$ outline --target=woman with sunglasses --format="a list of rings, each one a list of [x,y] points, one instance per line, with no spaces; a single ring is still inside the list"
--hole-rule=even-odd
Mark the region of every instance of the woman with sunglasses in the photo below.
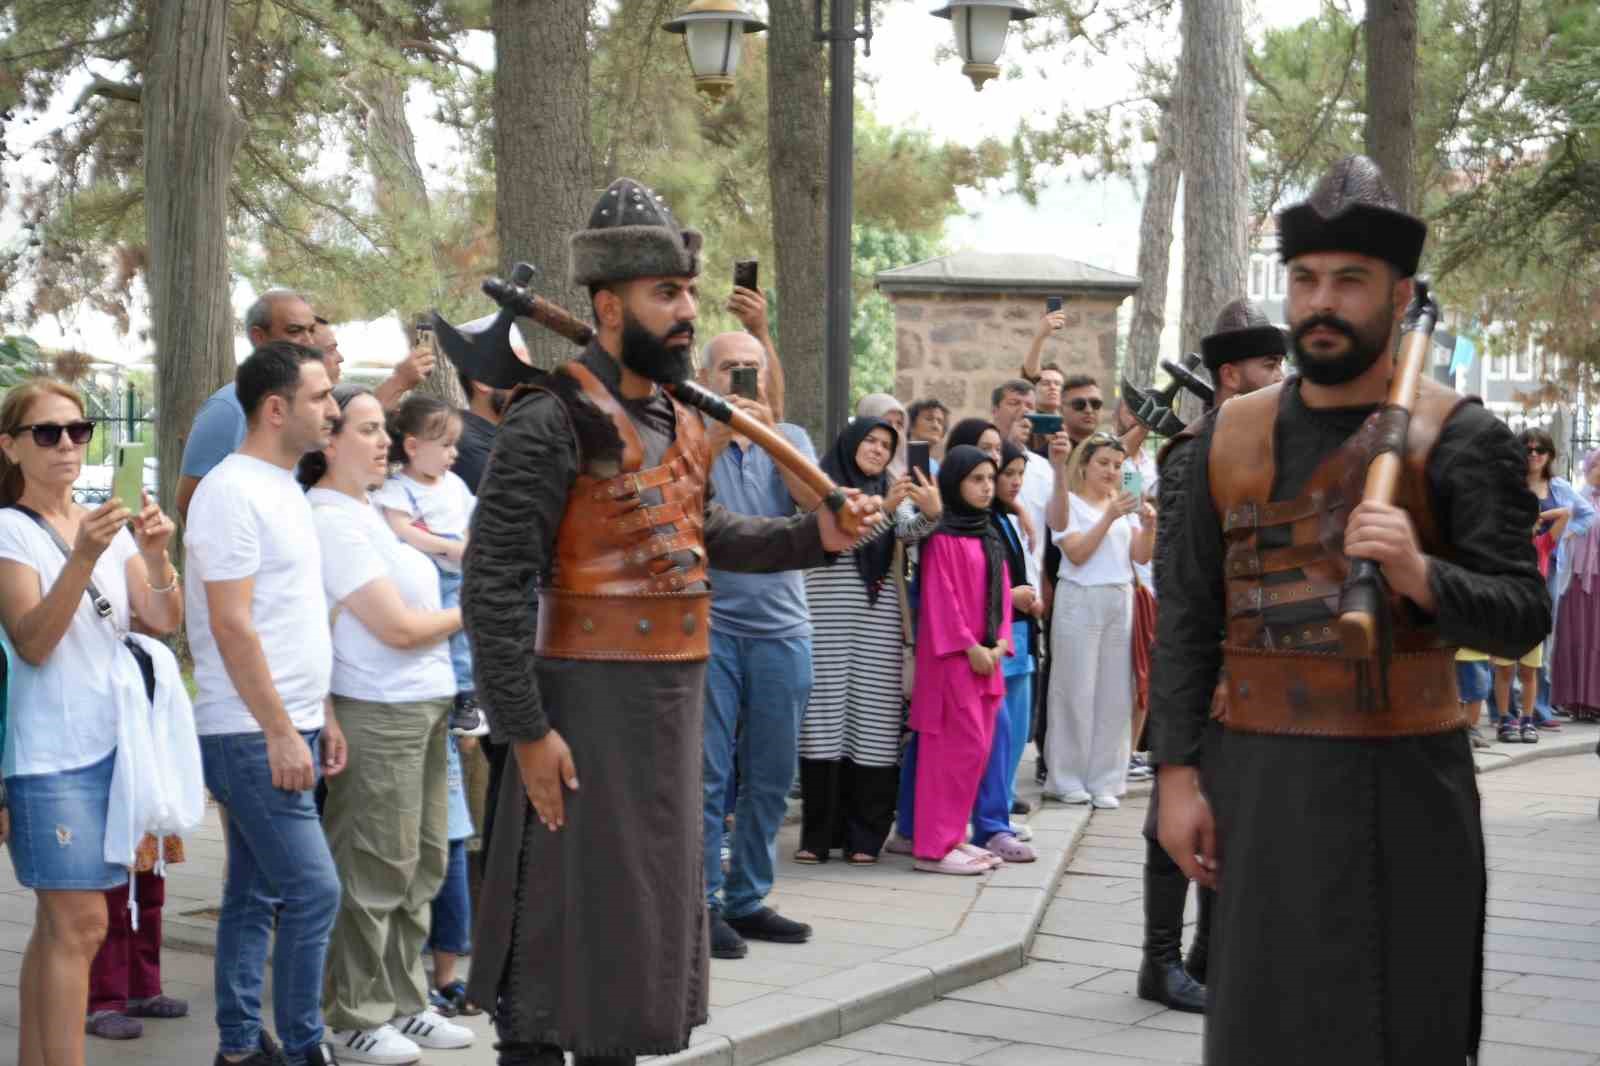
[[[1151,561],[1156,525],[1152,508],[1121,488],[1122,465],[1126,457],[1121,441],[1107,433],[1094,433],[1077,446],[1068,462],[1063,448],[1051,448],[1057,479],[1049,510],[1049,523],[1062,554],[1051,639],[1052,653],[1058,661],[1050,682],[1045,759],[1047,774],[1045,796],[1067,802],[1114,810],[1125,792],[1130,753],[1134,684],[1132,649],[1133,615],[1133,564]]]
[[[1589,502],[1576,492],[1566,479],[1554,476],[1556,450],[1552,436],[1544,429],[1526,429],[1519,434],[1519,441],[1527,452],[1527,486],[1539,501],[1542,524],[1554,523],[1563,513],[1567,516],[1566,532],[1558,538],[1547,576],[1547,584],[1552,604],[1552,618],[1559,620],[1561,599],[1571,579],[1573,552],[1569,545],[1586,536],[1594,522],[1595,510]],[[1556,643],[1553,639],[1546,642],[1543,664],[1538,672],[1537,699],[1525,692],[1522,696],[1523,709],[1533,705],[1538,729],[1560,730],[1551,707],[1550,679],[1555,660],[1550,653]],[[1524,729],[1524,741],[1537,740],[1537,734]],[[1504,715],[1506,707],[1497,705],[1496,710]]]
[[[59,382],[39,379],[11,388],[0,406],[0,620],[13,672],[3,770],[12,819],[11,854],[18,882],[36,893],[37,914],[20,973],[19,1062],[83,1064],[90,967],[109,928],[105,891],[127,883],[128,871],[103,857],[120,716],[128,701],[147,694],[144,670],[122,641],[134,622],[151,634],[171,634],[182,621],[182,593],[166,549],[175,526],[151,501],[135,516],[115,498],[91,511],[74,502],[72,492],[94,429],[76,392]]]

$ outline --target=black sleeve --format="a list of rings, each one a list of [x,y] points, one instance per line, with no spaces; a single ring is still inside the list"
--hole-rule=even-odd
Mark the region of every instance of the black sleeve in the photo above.
[[[816,512],[782,518],[739,515],[712,501],[708,482],[704,532],[709,564],[715,568],[731,572],[765,573],[822,566],[831,560],[822,547]]]
[[[464,566],[462,601],[465,628],[472,645],[475,682],[480,699],[492,712],[496,731],[515,741],[537,740],[550,730],[538,688],[534,655],[538,584],[547,574],[570,487],[576,475],[577,451],[567,417],[557,400],[548,394],[535,394],[514,405],[502,424],[479,490]]]
[[[1526,456],[1508,427],[1484,408],[1475,404],[1461,408],[1444,426],[1429,462],[1428,479],[1442,538],[1450,547],[1450,559],[1431,558],[1430,585],[1436,605],[1436,623],[1445,642],[1516,660],[1548,636],[1552,626],[1552,608],[1545,580],[1540,574],[1531,535],[1539,514],[1538,500],[1526,487]]]
[[[1170,451],[1160,475],[1155,579],[1158,598],[1156,643],[1153,651],[1149,694],[1151,755],[1155,764],[1197,765],[1222,658],[1221,647],[1224,625],[1223,540],[1209,485],[1208,460],[1214,426],[1208,425],[1199,437]]]

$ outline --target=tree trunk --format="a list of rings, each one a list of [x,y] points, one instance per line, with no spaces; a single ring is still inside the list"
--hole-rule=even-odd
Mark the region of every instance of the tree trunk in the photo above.
[[[1130,328],[1126,377],[1141,388],[1154,382],[1165,319],[1174,212],[1181,172],[1179,82],[1175,79],[1168,99],[1162,107],[1154,158],[1148,170],[1147,190],[1141,213],[1137,274],[1142,285],[1135,298]]]
[[[590,307],[587,291],[568,284],[568,239],[583,224],[598,193],[591,174],[589,0],[494,0],[492,14],[495,35],[494,146],[496,173],[496,229],[502,270],[507,273],[516,261],[528,261],[539,271],[532,285],[536,291],[586,318]],[[574,356],[573,344],[540,327],[522,329],[534,363],[549,368]]]
[[[1200,339],[1209,332],[1221,307],[1246,293],[1250,223],[1247,178],[1245,50],[1243,0],[1184,0],[1182,15],[1182,56],[1180,62],[1181,152],[1184,196],[1184,277],[1180,352],[1198,351]]]
[[[1365,149],[1379,166],[1404,211],[1417,210],[1414,176],[1417,41],[1418,25],[1417,0],[1368,0],[1366,26],[1366,100]]]
[[[826,275],[826,191],[827,109],[824,91],[824,49],[812,40],[813,0],[768,0],[768,155],[776,265],[776,299],[777,343],[786,379],[785,418],[808,429],[820,453],[832,443],[823,439]]]
[[[162,506],[171,514],[184,442],[200,402],[235,375],[234,330],[227,252],[227,194],[235,155],[244,129],[230,102],[228,78],[228,0],[152,0],[149,12],[149,52],[142,94],[148,257],[147,279],[157,366],[159,431],[157,441]]]
[[[394,309],[409,338],[414,339],[411,328],[415,315],[436,304],[442,285],[442,271],[427,189],[416,151],[415,139],[405,113],[406,81],[380,69],[363,79],[355,94],[365,111],[368,155],[374,184],[375,202],[384,221],[385,236],[396,259],[418,282],[418,306]],[[417,389],[459,407],[467,405],[456,374],[443,357],[433,372]]]

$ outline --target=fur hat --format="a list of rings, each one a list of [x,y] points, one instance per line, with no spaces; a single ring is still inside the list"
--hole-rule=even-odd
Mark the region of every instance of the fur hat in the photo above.
[[[701,232],[680,228],[664,201],[650,189],[629,178],[619,178],[602,195],[591,213],[587,228],[574,233],[570,240],[570,282],[575,286],[626,281],[642,277],[691,277],[699,275],[699,254],[703,241]]]
[[[1219,314],[1214,331],[1201,340],[1201,351],[1205,366],[1215,381],[1222,365],[1255,357],[1287,354],[1288,346],[1283,331],[1272,325],[1265,315],[1246,299],[1239,299],[1227,304]]]
[[[1403,211],[1375,162],[1366,156],[1352,155],[1338,161],[1322,179],[1307,200],[1278,214],[1280,253],[1285,263],[1304,254],[1333,251],[1353,252],[1390,262],[1404,277],[1415,276],[1428,230],[1424,221]]]

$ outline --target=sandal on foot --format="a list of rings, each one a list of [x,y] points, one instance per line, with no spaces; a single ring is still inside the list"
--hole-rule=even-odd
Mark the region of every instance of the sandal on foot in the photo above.
[[[849,853],[846,859],[848,864],[854,866],[866,866],[875,865],[879,860],[878,856],[870,853],[862,852]]]
[[[812,865],[817,865],[826,861],[825,857],[818,856],[818,854],[807,849],[799,849],[792,854],[793,861],[799,864]]]
[[[481,1015],[483,1011],[481,1007],[468,998],[465,980],[458,979],[435,989],[434,993],[446,1000],[457,1015],[469,1017]]]
[[[994,835],[987,840],[984,847],[1009,863],[1030,863],[1036,861],[1037,857],[1036,853],[1030,845],[1021,841],[1013,833],[1003,832]]]
[[[991,851],[974,844],[963,842],[956,847],[981,862],[987,863],[991,867],[1000,867],[1004,861],[1002,857]]]
[[[993,867],[959,846],[950,851],[942,860],[916,859],[914,869],[921,872],[966,876],[976,876],[987,872]]]
[[[139,1018],[174,1019],[185,1017],[189,1014],[189,1004],[185,1000],[165,995],[158,995],[150,998],[128,1000],[125,1012],[128,1017]]]
[[[883,850],[892,854],[914,855],[914,845],[911,839],[902,836],[897,832],[893,832],[884,844]]]
[[[109,1040],[130,1040],[140,1038],[143,1030],[140,1022],[122,1013],[108,1010],[101,1010],[88,1015],[85,1026],[85,1034]]]

